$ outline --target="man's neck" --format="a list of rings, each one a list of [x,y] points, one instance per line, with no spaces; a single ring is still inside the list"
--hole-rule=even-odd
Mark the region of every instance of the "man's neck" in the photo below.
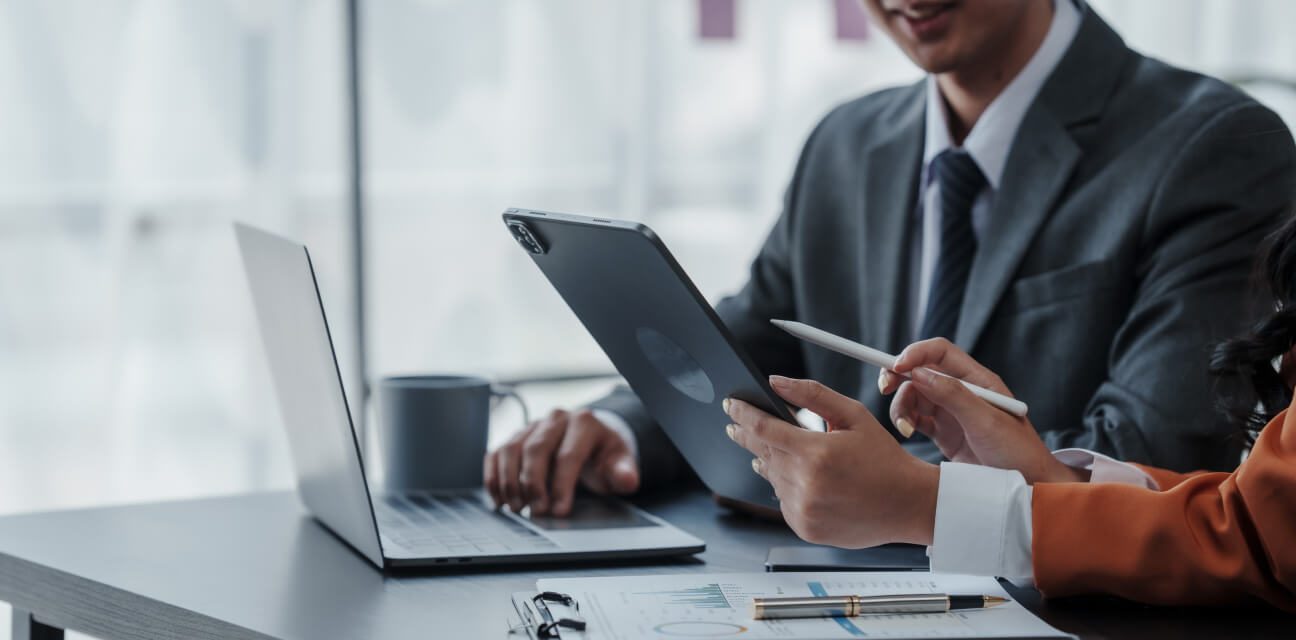
[[[968,62],[960,67],[937,75],[936,80],[946,105],[951,139],[960,146],[985,110],[1022,70],[1040,47],[1051,25],[1054,10],[1053,1],[1026,2],[1028,9],[1021,15],[1016,37],[1007,47]]]

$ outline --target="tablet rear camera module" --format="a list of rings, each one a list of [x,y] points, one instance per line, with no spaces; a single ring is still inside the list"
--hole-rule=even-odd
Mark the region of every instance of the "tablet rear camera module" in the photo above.
[[[515,220],[508,223],[509,230],[515,239],[523,248],[532,253],[538,255],[546,253],[546,249],[534,233],[524,221]]]

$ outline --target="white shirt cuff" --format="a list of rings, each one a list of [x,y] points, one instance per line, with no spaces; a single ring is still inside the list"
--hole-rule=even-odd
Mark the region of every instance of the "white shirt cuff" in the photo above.
[[[637,441],[633,431],[626,420],[617,413],[603,409],[592,409],[594,417],[620,436],[626,443],[636,463],[640,463]]]
[[[1119,461],[1102,454],[1078,448],[1069,448],[1053,452],[1054,457],[1067,466],[1091,471],[1090,483],[1116,483],[1133,485],[1154,490],[1160,490],[1158,483],[1149,475],[1133,465]]]
[[[1031,510],[1032,490],[1019,472],[969,464],[943,462],[941,467],[933,544],[929,550],[931,571],[938,572],[1004,577],[1018,584],[1030,584],[1033,580]]]

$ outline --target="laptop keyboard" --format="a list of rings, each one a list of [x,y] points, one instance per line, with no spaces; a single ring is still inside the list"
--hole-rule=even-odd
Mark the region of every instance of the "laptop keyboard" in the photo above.
[[[421,492],[412,492],[383,496],[375,505],[376,516],[383,536],[411,551],[429,555],[468,555],[557,549],[557,545],[535,531],[489,508],[477,494],[456,494]]]

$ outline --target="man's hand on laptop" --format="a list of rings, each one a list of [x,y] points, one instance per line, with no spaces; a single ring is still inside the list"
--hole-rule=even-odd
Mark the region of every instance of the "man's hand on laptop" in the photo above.
[[[601,422],[590,409],[573,412],[554,410],[545,418],[534,422],[510,439],[506,444],[487,454],[484,466],[484,484],[497,506],[507,505],[516,512],[529,505],[532,515],[569,516],[578,481],[595,494],[629,494],[638,489],[640,477],[632,443],[626,441],[627,435]]]

